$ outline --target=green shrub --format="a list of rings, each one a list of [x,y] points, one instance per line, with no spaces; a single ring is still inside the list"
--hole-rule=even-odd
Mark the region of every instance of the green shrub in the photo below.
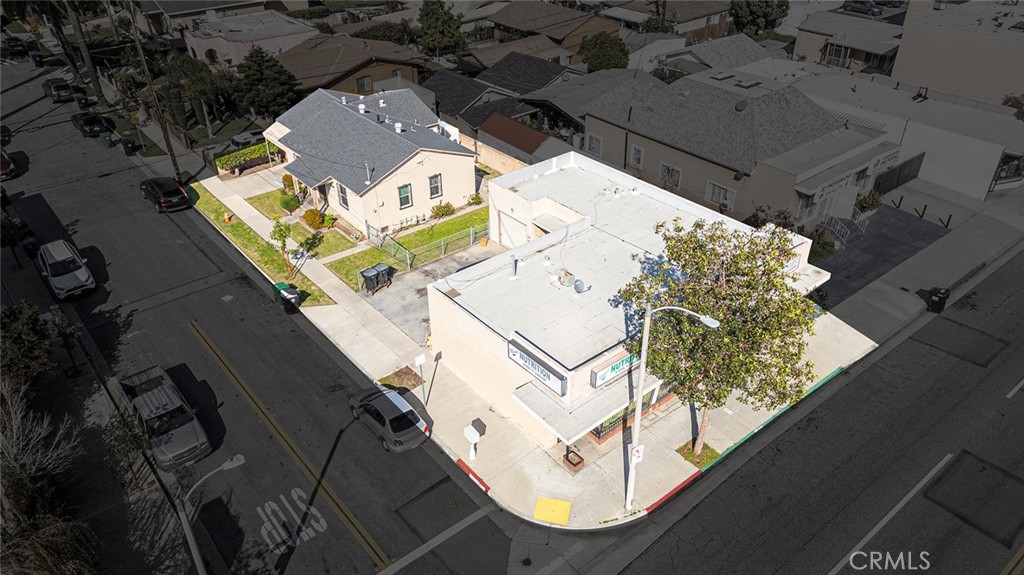
[[[855,203],[855,208],[862,212],[867,212],[879,209],[882,205],[882,195],[877,191],[872,189],[868,192],[858,197]]]
[[[272,143],[264,143],[260,143],[216,158],[216,164],[218,168],[225,170],[229,170],[242,163],[253,159],[266,156],[268,145],[271,154],[280,153],[280,149]]]
[[[319,229],[324,226],[324,216],[318,209],[307,209],[303,215],[303,219],[308,226],[314,230]]]
[[[337,221],[337,217],[329,213],[325,213],[323,216],[323,228],[333,228],[336,221]]]
[[[317,6],[311,8],[287,11],[286,14],[292,18],[303,19],[325,18],[331,15],[332,9],[326,6]]]
[[[480,193],[473,193],[469,198],[466,205],[471,205],[473,206],[483,204],[483,199]]]
[[[432,207],[431,212],[431,217],[435,219],[440,219],[454,214],[455,210],[450,202],[443,202]]]
[[[298,209],[300,204],[297,196],[291,194],[286,195],[279,196],[279,204],[281,208],[290,213]]]
[[[286,174],[282,176],[282,182],[283,188],[282,193],[294,193],[295,189],[293,176],[290,174]]]

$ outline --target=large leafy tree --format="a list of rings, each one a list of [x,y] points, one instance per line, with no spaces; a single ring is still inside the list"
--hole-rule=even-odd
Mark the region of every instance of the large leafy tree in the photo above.
[[[264,49],[254,45],[238,68],[241,77],[235,88],[235,98],[237,102],[261,116],[274,117],[284,112],[298,100],[297,79]]]
[[[623,40],[616,35],[614,36],[606,32],[602,32],[588,37],[581,43],[580,52],[583,62],[586,63],[590,72],[615,68],[626,68],[629,63],[629,53]]]
[[[3,0],[2,5],[3,13],[11,18],[26,21],[30,18],[34,18],[40,25],[45,21],[49,24],[51,34],[57,41],[72,73],[74,82],[81,83],[82,79],[77,67],[71,45],[63,31],[63,27],[67,17],[65,10],[66,6],[63,2],[47,0]]]
[[[27,386],[50,369],[51,336],[44,321],[41,317],[37,308],[25,302],[16,305],[0,307],[0,322],[3,326],[0,336],[0,364],[4,379],[16,390]]]
[[[663,256],[644,261],[643,272],[618,292],[638,335],[627,343],[628,350],[639,355],[639,327],[646,306],[677,305],[719,320],[721,326],[714,330],[681,312],[661,311],[651,323],[647,368],[683,400],[703,410],[702,420],[692,450],[699,455],[709,426],[711,410],[722,407],[735,391],[741,401],[763,409],[772,409],[797,401],[812,380],[812,365],[804,359],[805,337],[813,331],[813,305],[788,283],[794,276],[784,269],[792,257],[790,232],[771,226],[752,232],[728,229],[722,222],[699,221],[687,230],[677,221],[671,225],[661,224],[657,228],[666,246]]]
[[[408,22],[404,20],[400,22],[392,22],[384,21],[361,30],[353,34],[354,37],[373,40],[389,41],[401,45],[407,45],[416,41],[417,35],[417,30],[412,27]]]
[[[452,14],[452,8],[443,0],[424,0],[419,13],[419,43],[425,51],[439,55],[442,51],[459,50],[465,46],[465,41],[461,32],[461,14]]]
[[[767,31],[774,30],[780,21],[788,15],[790,5],[789,0],[732,0],[731,8],[737,27],[744,33],[751,36],[759,36]]]

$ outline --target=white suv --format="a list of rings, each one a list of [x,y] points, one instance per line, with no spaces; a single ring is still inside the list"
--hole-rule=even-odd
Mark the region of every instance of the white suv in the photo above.
[[[95,280],[86,265],[87,260],[83,259],[72,245],[64,240],[58,240],[44,245],[40,248],[37,260],[41,273],[47,280],[57,299],[63,299],[69,296],[95,287]]]

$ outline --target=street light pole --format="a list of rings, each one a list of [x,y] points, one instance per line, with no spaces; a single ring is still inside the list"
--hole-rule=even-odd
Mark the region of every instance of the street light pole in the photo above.
[[[176,513],[182,525],[187,543],[189,547],[198,575],[208,575],[205,563],[198,548],[186,508],[186,502],[189,497],[202,482],[219,471],[235,468],[245,463],[245,459],[242,454],[238,454],[225,461],[222,465],[208,473],[193,485],[183,498],[179,497],[175,500]]]
[[[634,495],[636,479],[636,470],[642,451],[642,447],[639,443],[644,381],[646,376],[650,326],[653,314],[659,311],[670,309],[680,311],[698,319],[707,326],[713,328],[718,328],[720,323],[717,319],[677,306],[663,306],[651,309],[650,302],[646,302],[641,344],[639,372],[634,397],[635,403],[633,421],[631,428],[631,443],[625,500],[625,507],[627,511],[632,511],[634,504]]]

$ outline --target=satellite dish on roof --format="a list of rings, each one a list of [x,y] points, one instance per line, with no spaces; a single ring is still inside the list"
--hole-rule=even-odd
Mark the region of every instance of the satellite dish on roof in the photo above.
[[[747,108],[748,104],[749,103],[745,100],[740,100],[736,102],[735,106],[735,110],[738,112],[742,112]]]
[[[582,279],[576,279],[574,282],[574,288],[576,293],[580,294],[584,293],[590,289],[589,286],[586,286]]]

